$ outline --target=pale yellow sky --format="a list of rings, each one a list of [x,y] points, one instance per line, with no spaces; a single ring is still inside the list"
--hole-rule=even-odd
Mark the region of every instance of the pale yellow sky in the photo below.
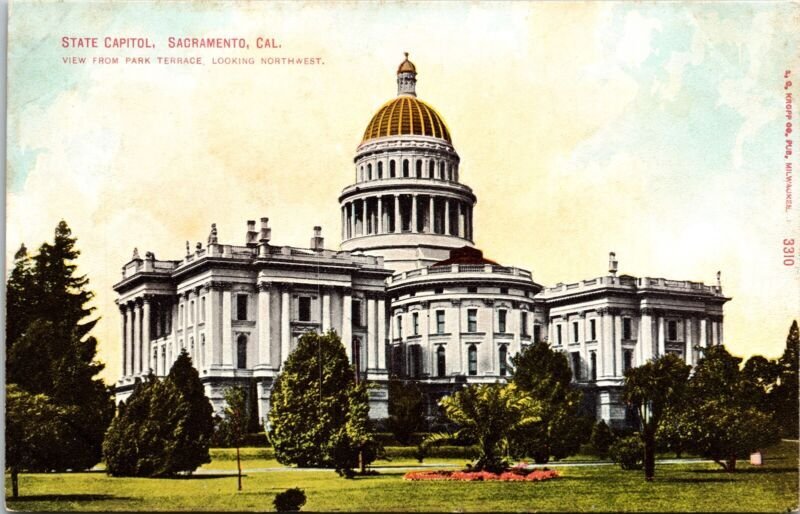
[[[328,4],[308,3],[139,3],[121,4],[12,4],[9,43],[9,128],[7,260],[23,241],[31,248],[50,237],[58,219],[65,218],[78,238],[81,270],[90,276],[101,321],[95,331],[109,381],[118,375],[119,320],[111,287],[135,246],[164,260],[182,257],[186,240],[204,242],[213,221],[224,243],[243,244],[246,220],[269,216],[275,244],[307,245],[313,225],[322,224],[328,247],[338,246],[340,230],[337,195],[353,178],[352,157],[373,111],[395,94],[395,70],[406,50],[419,69],[417,93],[444,116],[462,160],[461,177],[479,196],[475,214],[476,243],[490,259],[530,269],[538,283],[570,282],[606,273],[608,251],[617,251],[621,273],[713,282],[717,270],[722,270],[723,290],[734,299],[725,308],[725,340],[733,353],[780,355],[792,317],[800,311],[798,268],[782,266],[781,239],[797,236],[797,215],[783,209],[782,73],[800,64],[788,51],[800,43],[791,23],[797,11],[788,4],[435,3]],[[97,55],[201,56],[321,57],[322,65],[66,65],[62,57]],[[168,50],[168,36],[276,38],[283,48],[274,50]],[[63,49],[61,36],[148,36],[158,48],[144,51]]]

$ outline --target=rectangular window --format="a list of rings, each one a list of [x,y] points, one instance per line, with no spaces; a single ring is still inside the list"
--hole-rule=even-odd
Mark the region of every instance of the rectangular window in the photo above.
[[[403,335],[402,315],[398,315],[396,319],[397,319],[397,324],[396,322],[397,328],[397,337],[402,339]]]
[[[626,340],[630,340],[632,331],[631,324],[631,319],[629,318],[623,318],[623,339]]]
[[[311,297],[299,297],[298,302],[298,317],[299,321],[304,321],[306,322],[311,321]]]
[[[582,380],[581,373],[581,365],[580,356],[579,352],[572,352],[571,355],[572,359],[572,363],[573,373],[575,380]]]
[[[419,317],[417,312],[412,313],[412,318],[413,334],[418,336],[419,332]]]
[[[477,332],[477,309],[467,309],[467,332]]]
[[[472,376],[478,375],[477,374],[478,361],[477,354],[477,349],[475,345],[470,345],[468,349],[468,374]]]
[[[528,336],[528,312],[526,311],[521,311],[521,318],[520,325],[521,323],[520,331],[522,336]]]
[[[248,295],[244,294],[238,294],[237,297],[237,320],[248,320],[247,308],[248,300]]]
[[[623,373],[627,371],[632,368],[633,354],[632,350],[625,350],[623,354]]]
[[[678,324],[676,320],[671,320],[667,322],[668,330],[668,341],[676,341],[678,338]]]
[[[592,381],[596,381],[597,375],[597,365],[596,352],[592,351],[594,352],[590,352],[590,377]]]
[[[541,339],[541,326],[535,323],[533,331],[533,336],[534,342],[539,342]]]
[[[353,299],[351,302],[351,314],[352,324],[357,327],[362,327],[362,322],[361,307],[362,301]]]
[[[507,332],[506,331],[506,325],[507,311],[505,310],[499,310],[498,313],[498,332],[503,333]]]
[[[445,310],[436,310],[436,333],[441,334],[445,333]]]
[[[596,320],[591,318],[590,323],[590,337],[592,341],[596,341],[597,340],[596,333]]]
[[[578,342],[579,340],[579,324],[578,322],[574,322],[572,323],[573,329],[573,342]]]
[[[563,343],[562,336],[562,328],[561,324],[557,324],[559,325],[556,325],[557,337],[557,344],[560,345]]]

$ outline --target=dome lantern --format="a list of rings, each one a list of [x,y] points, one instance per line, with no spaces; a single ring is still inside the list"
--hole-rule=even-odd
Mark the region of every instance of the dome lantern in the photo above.
[[[397,76],[398,96],[405,95],[416,96],[415,90],[416,78],[416,70],[415,66],[408,58],[408,52],[405,52],[405,59],[398,68]]]

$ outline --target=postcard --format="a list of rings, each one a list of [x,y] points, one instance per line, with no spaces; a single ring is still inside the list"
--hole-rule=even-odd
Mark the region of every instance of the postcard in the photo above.
[[[798,509],[797,322],[800,305],[797,115],[800,74],[799,12],[796,3],[416,2],[19,2],[9,4],[6,198],[6,505],[10,510],[197,511],[710,511]]]

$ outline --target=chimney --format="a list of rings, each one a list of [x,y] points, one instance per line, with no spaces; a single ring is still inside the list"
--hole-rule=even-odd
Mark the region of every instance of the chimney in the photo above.
[[[247,222],[246,245],[249,247],[253,247],[257,245],[258,232],[255,231],[255,220],[248,220]]]
[[[268,226],[269,219],[266,217],[262,217],[260,220],[260,231],[258,237],[259,238],[258,245],[258,256],[265,259],[268,255],[268,250],[269,242],[271,238],[271,230]]]
[[[609,272],[612,277],[616,277],[616,276],[618,269],[618,262],[616,259],[615,253],[610,251],[609,256]]]
[[[721,291],[721,271],[717,271],[716,276],[716,285],[720,293]]]
[[[321,234],[321,226],[314,226],[313,231],[313,236],[310,243],[310,248],[316,252],[321,252],[324,248],[324,239]]]

